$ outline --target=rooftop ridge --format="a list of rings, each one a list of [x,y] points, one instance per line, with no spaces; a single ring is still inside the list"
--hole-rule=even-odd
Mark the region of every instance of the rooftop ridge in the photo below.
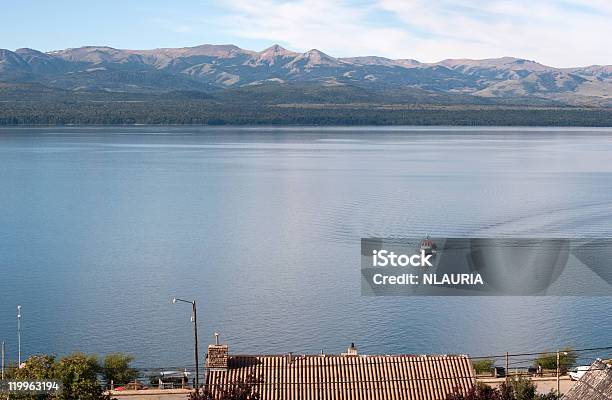
[[[402,354],[384,354],[360,354],[359,357],[416,357],[420,358],[431,357],[443,357],[447,358],[456,357],[466,358],[470,356],[466,354]],[[229,357],[284,357],[288,355],[286,353],[258,354],[230,354]],[[303,354],[292,352],[295,357],[305,356],[308,357],[321,357],[321,354],[317,353],[301,353]],[[347,356],[337,353],[322,353],[326,356],[332,356],[345,357]]]

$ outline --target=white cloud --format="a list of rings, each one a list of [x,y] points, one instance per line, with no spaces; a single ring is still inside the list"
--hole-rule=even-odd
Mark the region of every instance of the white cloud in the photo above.
[[[261,39],[285,44],[292,49],[304,51],[314,48],[337,55],[346,55],[392,53],[401,45],[402,39],[407,39],[406,33],[401,29],[382,26],[374,27],[367,22],[371,7],[351,7],[339,1],[317,0],[307,0],[284,2],[265,0],[254,2],[246,0],[232,1],[232,14],[226,18],[226,25],[232,34],[251,39]]]
[[[592,64],[612,64],[612,2],[608,0],[538,0],[375,0],[355,3],[339,0],[294,0],[288,1],[266,0],[257,1],[235,0],[228,4],[228,14],[222,18],[226,29],[234,36],[282,43],[293,49],[301,51],[316,48],[335,56],[378,55],[394,58],[415,58],[423,61],[432,62],[447,58],[481,58],[511,56],[533,59],[546,64],[562,67]]]
[[[529,1],[523,0],[505,1],[501,0],[449,1],[421,1],[380,0],[379,5],[397,16],[408,25],[418,27],[434,36],[430,39],[417,44],[417,50],[430,56],[462,57],[481,58],[509,55],[532,59],[555,66],[569,66],[581,64],[612,63],[612,48],[608,41],[612,34],[611,16],[612,8],[609,4],[589,2]]]

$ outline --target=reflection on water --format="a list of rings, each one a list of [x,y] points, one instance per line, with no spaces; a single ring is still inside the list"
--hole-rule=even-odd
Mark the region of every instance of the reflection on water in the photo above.
[[[603,129],[475,129],[471,128],[309,129],[300,128],[244,129],[160,128],[0,129],[0,339],[8,341],[9,357],[15,357],[15,304],[23,304],[24,353],[81,351],[104,353],[118,350],[135,354],[140,365],[162,367],[190,365],[191,356],[190,309],[171,304],[171,297],[198,298],[201,341],[210,342],[214,330],[219,330],[233,353],[341,352],[353,341],[366,353],[469,353],[475,355],[554,348],[567,344],[582,347],[608,345],[612,321],[609,298],[376,298],[360,296],[360,237],[419,237],[426,233],[442,236],[612,237],[612,131]]]

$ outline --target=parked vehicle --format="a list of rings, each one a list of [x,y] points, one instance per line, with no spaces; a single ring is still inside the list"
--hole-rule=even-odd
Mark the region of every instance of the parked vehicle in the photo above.
[[[584,375],[590,368],[590,366],[578,366],[575,371],[569,372],[568,375],[569,375],[571,380],[576,381],[581,379]]]

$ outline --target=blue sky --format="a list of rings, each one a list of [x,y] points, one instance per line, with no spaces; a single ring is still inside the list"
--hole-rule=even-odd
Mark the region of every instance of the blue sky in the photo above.
[[[45,51],[87,45],[102,45],[133,49],[192,46],[205,43],[220,44],[232,43],[244,48],[260,50],[276,42],[297,52],[316,48],[334,56],[378,55],[393,58],[413,58],[421,61],[432,62],[447,58],[481,58],[511,56],[531,59],[550,65],[562,67],[595,64],[612,64],[612,1],[606,0],[296,0],[231,0],[227,1],[197,0],[171,1],[149,0],[145,1],[113,0],[98,2],[65,0],[47,1],[22,0],[1,5],[0,48],[30,47]]]

